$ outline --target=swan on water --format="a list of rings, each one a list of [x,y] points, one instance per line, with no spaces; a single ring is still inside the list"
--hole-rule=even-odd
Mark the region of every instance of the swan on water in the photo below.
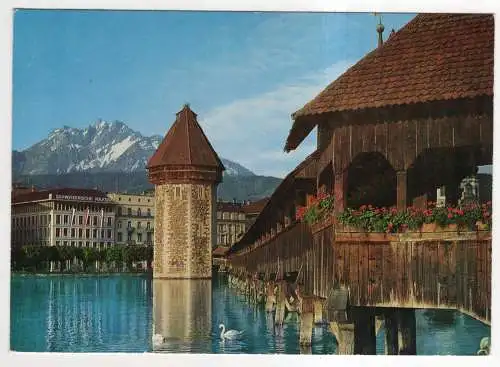
[[[158,346],[162,345],[165,339],[161,334],[155,334],[154,336],[153,334],[152,341],[154,346]]]
[[[235,339],[239,337],[243,334],[243,331],[232,330],[228,330],[226,331],[224,324],[220,324],[218,329],[222,329],[220,336],[220,337],[222,340],[227,339]]]

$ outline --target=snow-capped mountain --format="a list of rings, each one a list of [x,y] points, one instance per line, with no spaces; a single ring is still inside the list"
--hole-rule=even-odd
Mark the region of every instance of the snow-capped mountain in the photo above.
[[[124,123],[119,121],[109,122],[100,120],[84,129],[79,129],[66,126],[53,130],[47,138],[20,152],[14,150],[12,159],[14,173],[25,175],[48,174],[61,174],[75,172],[113,172],[117,171],[130,172],[144,170],[148,160],[157,148],[163,137],[158,135],[147,137],[138,132],[131,129]],[[237,163],[228,160],[222,159],[226,169],[225,174],[232,176],[254,176],[252,172]]]

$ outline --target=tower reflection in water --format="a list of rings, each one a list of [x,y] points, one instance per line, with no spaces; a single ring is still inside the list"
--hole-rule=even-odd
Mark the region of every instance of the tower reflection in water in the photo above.
[[[212,325],[212,280],[165,280],[153,279],[153,335],[163,335],[164,341],[161,345],[152,345],[153,352],[186,352],[211,353]]]

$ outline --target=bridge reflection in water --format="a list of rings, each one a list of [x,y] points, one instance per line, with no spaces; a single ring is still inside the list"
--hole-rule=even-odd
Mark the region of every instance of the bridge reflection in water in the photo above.
[[[212,325],[212,280],[193,280],[177,279],[165,280],[153,279],[153,335],[160,334],[165,338],[163,344],[157,346],[153,345],[152,350],[156,352],[169,351],[182,352],[211,353]]]

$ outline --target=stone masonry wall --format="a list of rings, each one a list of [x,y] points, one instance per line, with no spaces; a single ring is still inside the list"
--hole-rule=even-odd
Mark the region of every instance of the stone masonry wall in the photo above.
[[[213,232],[216,228],[213,223],[213,201],[215,186],[199,184],[167,184],[157,186],[155,192],[155,206],[156,210],[155,223],[154,264],[153,274],[154,278],[211,278]]]

